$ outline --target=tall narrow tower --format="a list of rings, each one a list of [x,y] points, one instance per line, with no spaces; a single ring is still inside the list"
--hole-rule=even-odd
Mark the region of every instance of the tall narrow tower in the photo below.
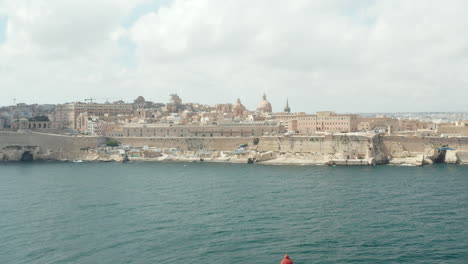
[[[286,107],[285,105],[284,112],[286,113],[290,113],[291,111],[290,107],[289,106],[288,99],[287,97]]]

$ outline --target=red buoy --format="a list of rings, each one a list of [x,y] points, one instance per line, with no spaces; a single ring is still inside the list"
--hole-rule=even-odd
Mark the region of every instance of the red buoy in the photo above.
[[[294,264],[292,260],[290,259],[288,255],[285,255],[283,259],[280,264]]]

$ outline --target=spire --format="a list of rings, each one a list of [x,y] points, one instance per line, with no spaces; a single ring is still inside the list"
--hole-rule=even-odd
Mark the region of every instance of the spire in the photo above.
[[[264,91],[263,95],[262,99],[263,97],[263,100],[266,100],[266,93]]]
[[[290,113],[291,110],[290,109],[288,101],[288,97],[287,99],[286,106],[284,109],[284,112],[289,113]]]

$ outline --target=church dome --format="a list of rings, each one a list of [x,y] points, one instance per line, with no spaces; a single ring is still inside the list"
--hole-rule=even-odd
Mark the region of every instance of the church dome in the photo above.
[[[244,111],[246,110],[245,106],[241,103],[240,99],[237,99],[237,101],[233,108],[233,110],[232,110],[235,115],[243,115]]]
[[[272,111],[272,107],[270,102],[266,99],[266,95],[264,94],[261,101],[260,102],[257,108],[257,111],[267,113],[271,113]]]
[[[144,108],[144,107],[146,103],[145,99],[143,98],[145,97],[139,96],[134,100],[134,103],[135,107],[140,108]]]

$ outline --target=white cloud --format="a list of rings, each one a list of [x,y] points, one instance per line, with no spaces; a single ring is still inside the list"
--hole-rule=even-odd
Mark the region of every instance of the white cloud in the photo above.
[[[49,0],[21,1],[8,1],[0,7],[7,10],[8,19],[7,42],[0,47],[0,87],[12,87],[16,90],[28,91],[30,98],[46,92],[52,101],[68,98],[104,97],[131,99],[141,94],[150,99],[165,101],[169,92],[179,92],[183,98],[204,103],[233,102],[238,96],[251,108],[255,107],[262,91],[267,91],[275,110],[281,111],[287,96],[294,110],[310,112],[327,109],[350,112],[363,111],[426,111],[465,110],[461,98],[468,96],[468,78],[464,72],[468,65],[467,32],[468,25],[463,12],[468,5],[465,1],[403,0],[355,1],[351,0],[293,1],[265,0],[176,0],[156,10],[149,10],[128,26],[122,25],[128,15],[143,2],[102,0],[70,1]]]

